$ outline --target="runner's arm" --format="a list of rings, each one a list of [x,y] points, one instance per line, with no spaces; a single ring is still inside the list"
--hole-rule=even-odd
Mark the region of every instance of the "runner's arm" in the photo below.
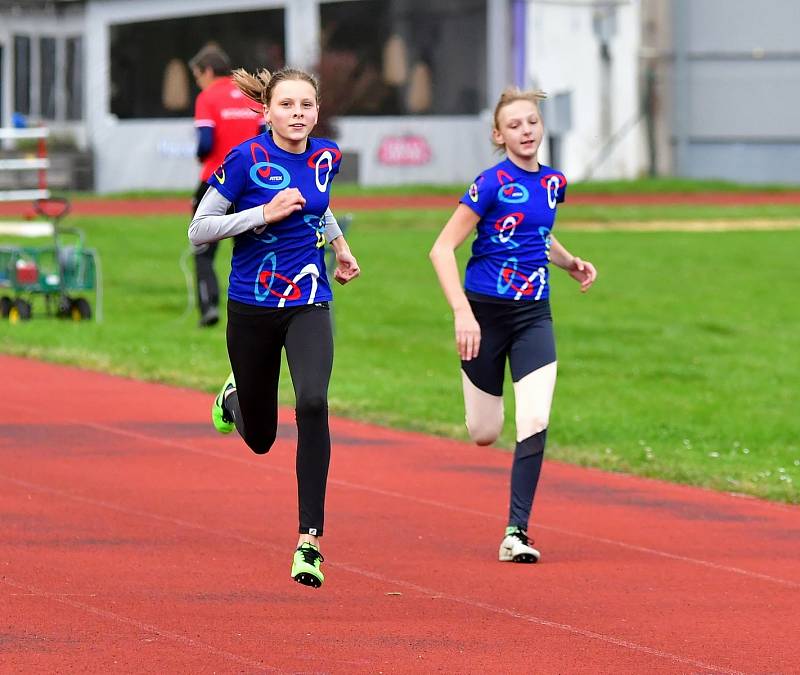
[[[334,240],[344,235],[335,217],[330,208],[328,208],[323,216],[325,224],[325,237],[326,241],[332,244]]]
[[[552,263],[568,272],[574,279],[580,283],[580,288],[581,292],[586,292],[594,282],[597,276],[596,270],[592,263],[571,254],[555,237],[551,235],[550,259]]]
[[[446,298],[453,311],[456,343],[460,358],[467,361],[478,356],[481,337],[480,327],[474,316],[471,306],[462,287],[455,251],[475,229],[481,217],[465,204],[459,204],[436,240],[429,255]]]
[[[471,314],[470,306],[462,287],[460,275],[455,255],[455,251],[476,227],[480,218],[473,210],[463,204],[459,204],[434,243],[429,255],[446,298],[453,311],[469,310]]]
[[[197,209],[189,226],[188,235],[192,244],[197,245],[218,241],[222,239],[232,237],[265,225],[262,205],[236,213],[226,215],[231,203],[212,186],[208,188]]]
[[[214,137],[214,128],[211,126],[201,126],[196,128],[197,138],[197,146],[196,155],[199,161],[203,162],[211,153],[213,147]]]

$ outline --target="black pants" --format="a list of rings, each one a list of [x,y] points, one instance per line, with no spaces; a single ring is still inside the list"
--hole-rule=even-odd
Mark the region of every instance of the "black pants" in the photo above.
[[[278,418],[278,387],[282,350],[285,349],[296,398],[297,449],[296,462],[299,509],[299,531],[319,536],[323,534],[325,497],[331,447],[328,423],[327,391],[333,363],[333,343],[328,303],[286,308],[263,308],[229,301],[227,335],[228,352],[236,383],[236,393],[228,397],[224,405],[231,415],[242,438],[255,453],[264,454],[270,450],[276,438]]]
[[[535,370],[556,360],[555,342],[549,300],[516,303],[483,301],[475,294],[468,294],[468,298],[475,317],[481,328],[481,340],[478,358],[461,362],[462,368],[473,383],[481,390],[496,396],[502,396],[506,362],[508,361],[513,381],[517,382]]]
[[[219,304],[219,286],[214,267],[214,260],[218,245],[217,241],[193,247],[194,253],[196,276],[196,287],[198,306],[201,318],[206,316],[210,309],[217,309]],[[197,189],[193,198],[192,209],[193,215],[209,187],[206,182],[201,182]]]

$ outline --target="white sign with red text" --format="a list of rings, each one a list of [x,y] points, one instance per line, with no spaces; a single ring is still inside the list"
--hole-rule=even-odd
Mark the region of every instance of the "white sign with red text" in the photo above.
[[[387,136],[381,139],[378,151],[378,160],[380,164],[390,166],[420,166],[428,164],[432,157],[431,149],[426,139],[419,135],[404,135],[402,136]]]

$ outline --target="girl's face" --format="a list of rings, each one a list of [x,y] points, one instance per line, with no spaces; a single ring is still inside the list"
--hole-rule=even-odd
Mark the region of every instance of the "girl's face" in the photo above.
[[[493,131],[493,138],[496,144],[504,144],[509,157],[526,162],[537,159],[537,153],[543,137],[543,126],[538,108],[533,102],[525,100],[517,100],[501,108],[498,113],[497,126]]]
[[[314,88],[310,83],[303,80],[283,80],[274,87],[269,105],[265,106],[264,117],[267,124],[271,126],[275,142],[281,147],[282,142],[287,145],[285,149],[303,147],[307,138],[317,122],[319,109]]]

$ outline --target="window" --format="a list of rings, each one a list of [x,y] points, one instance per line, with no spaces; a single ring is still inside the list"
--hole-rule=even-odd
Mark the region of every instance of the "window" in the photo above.
[[[81,120],[83,113],[83,41],[80,36],[66,39],[66,65],[65,74],[66,80],[65,84],[66,94],[66,120]]]
[[[31,86],[31,42],[30,37],[24,36],[14,36],[14,111],[20,113],[27,115],[31,113],[30,84]]]
[[[81,120],[83,113],[83,62],[82,45],[84,40],[80,37],[26,36],[16,35],[13,41],[13,111],[37,120]],[[31,68],[36,61],[38,78],[33,78]],[[32,49],[38,50],[33,53],[38,59],[32,59]],[[36,87],[32,93],[32,86]]]
[[[56,116],[56,103],[55,98],[56,86],[56,42],[55,38],[49,37],[42,37],[39,42],[40,60],[40,118],[48,120],[53,120]]]
[[[192,116],[194,100],[198,91],[186,63],[209,41],[216,42],[228,53],[234,68],[243,66],[251,71],[264,67],[273,70],[284,66],[284,12],[280,9],[251,12],[239,12],[147,22],[115,25],[111,27],[110,72],[111,94],[111,112],[122,119]],[[182,79],[189,84],[191,96],[186,97],[165,97],[165,79],[173,83]],[[183,79],[176,71],[178,66],[186,70]],[[174,101],[186,98],[184,107],[177,106]]]
[[[320,71],[325,105],[332,107],[331,115],[460,114],[476,114],[484,107],[486,95],[486,0],[350,0],[321,4],[321,56]]]

